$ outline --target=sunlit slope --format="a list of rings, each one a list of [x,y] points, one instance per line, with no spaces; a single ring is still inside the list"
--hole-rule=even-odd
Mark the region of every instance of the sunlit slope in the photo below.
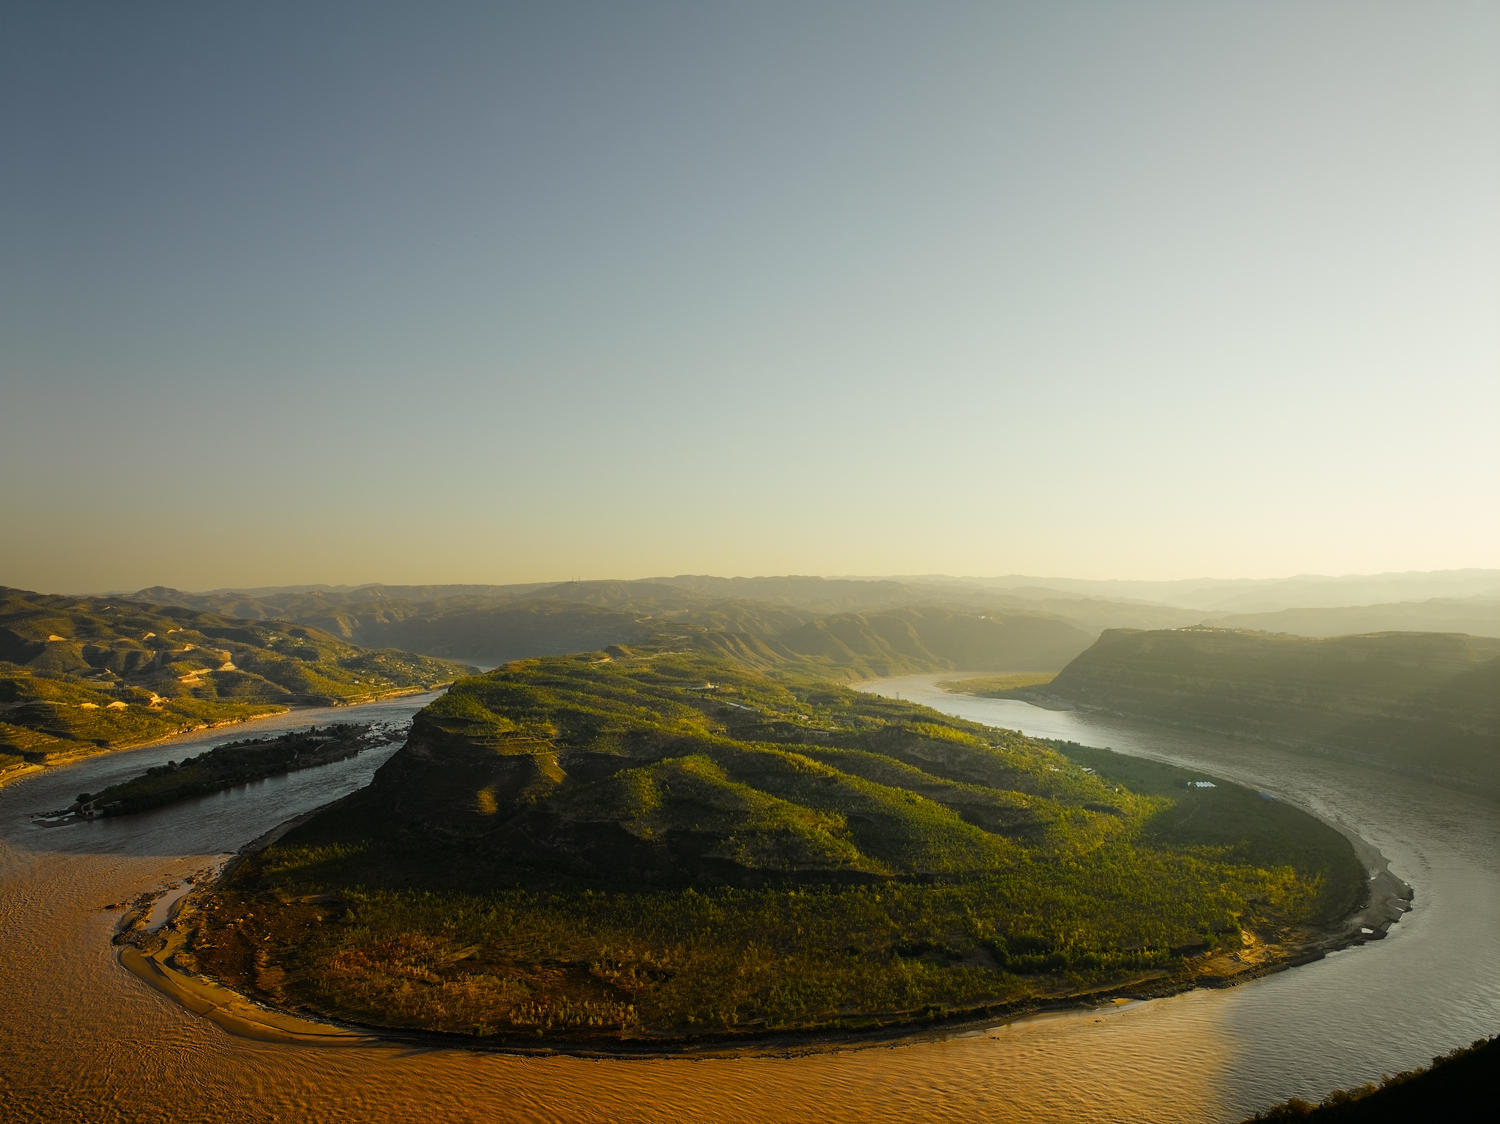
[[[242,718],[295,705],[353,702],[398,690],[446,683],[466,669],[459,665],[396,650],[364,650],[318,630],[276,621],[247,621],[192,610],[110,598],[74,598],[0,588],[0,755],[31,761],[159,737],[212,722]]]
[[[774,633],[719,628],[693,637],[694,647],[764,668],[785,667],[820,676],[851,679],[940,670],[1056,669],[1087,647],[1094,635],[1056,617],[1022,613],[968,613],[932,607],[914,607],[855,614],[851,613],[823,616]]]
[[[1109,631],[1038,692],[1065,702],[1246,738],[1293,744],[1434,777],[1500,789],[1500,640],[1456,634],[1394,632],[1322,639],[1215,629],[1184,629],[1168,631]]]
[[[828,684],[798,686],[720,661],[688,654],[630,655],[526,661],[460,684],[419,716],[407,747],[380,770],[367,799],[394,823],[503,852],[513,867],[593,879],[623,872],[647,880],[720,879],[748,882],[770,873],[831,876],[953,873],[990,868],[1014,856],[1017,840],[1037,840],[1054,830],[1116,835],[1144,806],[1027,739],[929,715]]]

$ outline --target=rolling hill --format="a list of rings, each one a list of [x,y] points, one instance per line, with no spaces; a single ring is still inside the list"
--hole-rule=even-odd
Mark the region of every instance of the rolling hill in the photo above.
[[[1500,640],[1456,634],[1393,632],[1322,639],[1206,628],[1163,631],[1109,631],[1044,687],[1022,689],[1025,695],[1254,740],[1284,743],[1453,783],[1477,785],[1500,792]]]
[[[291,706],[353,703],[401,691],[428,689],[470,670],[463,665],[394,650],[368,651],[316,629],[281,622],[244,620],[182,608],[114,598],[76,598],[0,588],[0,767],[49,762],[66,756],[132,744],[212,724],[275,712]]]

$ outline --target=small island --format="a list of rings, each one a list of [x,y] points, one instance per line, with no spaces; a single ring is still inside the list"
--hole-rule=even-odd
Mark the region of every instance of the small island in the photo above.
[[[455,1038],[490,1048],[632,1052],[801,1043],[1226,983],[1360,939],[1348,918],[1368,897],[1363,866],[1338,832],[1278,800],[1157,764],[1075,747],[1076,758],[1035,740],[811,678],[765,674],[701,654],[616,650],[519,662],[459,684],[417,716],[409,740],[369,785],[233,864],[212,891],[189,900],[157,955],[281,1008],[381,1029],[388,1037]]]
[[[247,739],[226,743],[198,755],[147,769],[142,775],[95,793],[80,793],[69,812],[87,817],[136,814],[194,797],[207,795],[249,782],[343,760],[375,746],[388,745],[403,736],[404,731],[387,723],[344,723],[290,732],[273,738]]]

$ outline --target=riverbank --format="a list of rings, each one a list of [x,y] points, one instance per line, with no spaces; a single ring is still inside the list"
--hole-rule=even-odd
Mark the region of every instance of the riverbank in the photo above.
[[[999,1003],[922,1019],[899,1020],[855,1030],[722,1034],[684,1038],[637,1040],[532,1037],[523,1042],[334,1021],[276,1008],[184,967],[177,960],[187,937],[179,922],[189,917],[197,895],[211,892],[218,880],[182,898],[162,931],[122,947],[119,960],[125,968],[169,998],[232,1033],[257,1040],[297,1044],[358,1046],[374,1042],[524,1056],[627,1057],[790,1057],[860,1048],[913,1044],[1059,1012],[1096,1010],[1171,996],[1202,988],[1226,989],[1277,972],[1311,964],[1332,953],[1384,937],[1388,928],[1404,913],[1381,894],[1335,929],[1302,931],[1274,944],[1250,939],[1240,951],[1219,953],[1194,966],[1189,978],[1143,977],[1105,988],[1010,1003]]]
[[[124,742],[69,754],[54,761],[31,763],[0,772],[0,789],[26,777],[51,772],[104,756],[122,752],[166,746],[195,739],[210,731],[251,724],[317,710],[345,710],[411,696],[441,691],[452,685],[448,682],[429,687],[399,688],[353,700],[312,703],[269,710],[264,713],[216,722],[208,722],[164,736]]]
[[[1246,930],[1238,947],[1221,949],[1197,959],[1178,972],[1143,972],[1107,985],[944,1011],[917,1011],[869,1016],[866,1025],[770,1032],[728,1031],[687,1036],[595,1037],[508,1034],[484,1036],[406,1029],[332,1019],[318,1014],[277,1008],[196,971],[181,961],[198,902],[214,892],[241,864],[317,813],[309,811],[245,845],[212,879],[178,901],[168,922],[155,933],[121,933],[121,964],[165,995],[232,1032],[260,1040],[330,1045],[376,1042],[528,1056],[625,1057],[729,1057],[790,1056],[929,1041],[1059,1012],[1096,1010],[1208,988],[1221,989],[1320,960],[1331,953],[1380,939],[1411,908],[1413,890],[1393,874],[1375,846],[1343,829],[1337,830],[1352,843],[1369,878],[1360,905],[1333,925],[1292,927],[1269,940]]]

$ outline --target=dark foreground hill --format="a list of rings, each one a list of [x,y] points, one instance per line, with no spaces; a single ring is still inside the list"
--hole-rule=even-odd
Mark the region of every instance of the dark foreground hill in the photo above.
[[[369,651],[312,628],[274,621],[248,621],[175,606],[161,606],[117,598],[76,598],[0,588],[0,766],[44,762],[79,753],[132,744],[216,723],[279,711],[291,706],[353,703],[400,691],[428,689],[471,670],[459,664],[394,650]]]
[[[1250,1118],[1245,1124],[1289,1124],[1300,1120],[1316,1124],[1385,1124],[1402,1121],[1476,1122],[1493,1119],[1496,1075],[1500,1070],[1500,1037],[1492,1037],[1433,1059],[1432,1067],[1388,1076],[1380,1084],[1336,1092],[1317,1105],[1296,1098]]]
[[[1306,747],[1370,764],[1500,792],[1500,639],[1436,633],[1386,633],[1321,639],[1216,629],[1184,629],[1148,632],[1110,630],[1037,693],[1049,699],[1221,734]]]
[[[416,718],[410,739],[366,789],[327,809],[245,863],[185,920],[185,967],[208,971],[272,1001],[380,1026],[464,1034],[510,1046],[569,1044],[617,1050],[770,1034],[862,1029],[1068,1001],[1116,990],[1148,995],[1271,965],[1345,914],[1366,894],[1363,871],[1343,837],[1285,804],[1230,786],[1188,786],[1189,776],[1160,766],[1121,765],[1133,788],[1111,775],[1111,754],[1096,753],[1085,767],[1032,740],[806,677],[772,676],[693,652],[604,653],[526,661],[460,683]]]

